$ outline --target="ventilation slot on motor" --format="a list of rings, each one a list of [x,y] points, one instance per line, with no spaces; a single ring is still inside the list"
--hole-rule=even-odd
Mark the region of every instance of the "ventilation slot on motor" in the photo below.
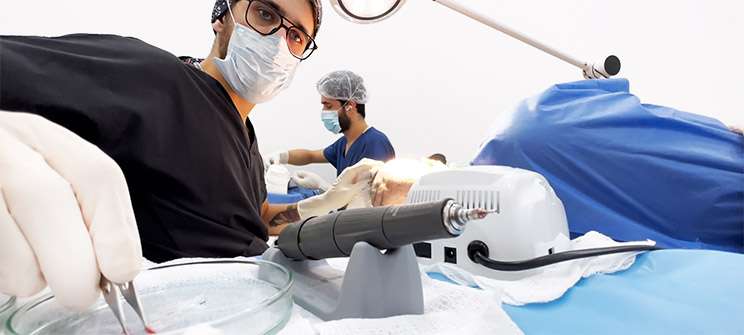
[[[493,210],[500,214],[500,193],[498,192],[482,190],[463,190],[461,191],[457,191],[456,196],[456,201],[468,209],[475,208],[482,208],[488,210]]]
[[[410,197],[410,203],[418,203],[431,202],[441,200],[440,194],[441,195],[440,191],[432,190],[417,190],[412,193]]]

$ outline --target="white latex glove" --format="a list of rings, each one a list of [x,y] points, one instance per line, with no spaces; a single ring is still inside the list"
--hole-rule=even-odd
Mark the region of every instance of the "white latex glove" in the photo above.
[[[289,153],[288,151],[285,151],[281,152],[276,152],[269,155],[269,156],[264,159],[264,163],[265,167],[267,167],[271,165],[280,164],[288,164],[289,157]]]
[[[129,194],[123,173],[115,162],[96,147],[64,128],[36,115],[0,111],[0,292],[21,297],[31,296],[39,292],[48,285],[61,304],[77,309],[85,309],[99,298],[99,285],[101,273],[116,284],[132,280],[140,270],[142,259],[141,245]]]
[[[323,178],[316,174],[308,171],[297,171],[292,174],[291,180],[296,184],[301,187],[312,189],[319,189],[325,192],[329,190],[332,185],[323,179]]]
[[[369,184],[356,195],[349,203],[345,209],[350,209],[369,208],[373,207],[372,203],[371,192],[371,184]]]
[[[364,159],[355,165],[344,170],[331,187],[323,194],[303,200],[298,203],[298,210],[301,220],[305,220],[311,217],[325,215],[332,211],[343,207],[350,203],[356,195],[368,188],[373,176],[376,172],[383,164],[382,162],[369,159]]]

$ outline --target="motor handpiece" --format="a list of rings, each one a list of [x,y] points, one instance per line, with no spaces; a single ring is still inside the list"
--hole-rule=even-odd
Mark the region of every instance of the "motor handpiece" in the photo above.
[[[280,235],[275,245],[289,258],[297,260],[316,260],[339,257],[348,257],[357,242],[366,242],[381,250],[394,249],[413,243],[439,239],[456,237],[463,233],[468,222],[485,218],[490,212],[483,209],[466,209],[450,198],[434,202],[383,207],[346,210],[324,216],[314,217],[303,222],[289,225]]]

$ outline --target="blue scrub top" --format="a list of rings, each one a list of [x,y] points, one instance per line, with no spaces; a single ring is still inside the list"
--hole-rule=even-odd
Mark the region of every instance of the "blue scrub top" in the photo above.
[[[371,127],[365,132],[354,142],[346,153],[345,152],[347,141],[345,136],[343,136],[324,150],[323,153],[328,162],[336,168],[338,177],[348,166],[353,166],[364,158],[367,158],[382,161],[387,161],[395,158],[395,152],[393,147],[386,135],[373,127]]]

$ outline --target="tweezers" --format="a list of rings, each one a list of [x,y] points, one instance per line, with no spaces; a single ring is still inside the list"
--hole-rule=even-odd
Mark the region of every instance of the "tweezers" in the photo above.
[[[113,283],[104,277],[101,278],[100,286],[105,300],[111,310],[121,326],[124,335],[131,335],[126,326],[126,321],[119,293],[123,296],[128,305],[130,305],[142,322],[145,329],[149,329],[140,300],[136,292],[133,281],[122,284],[117,284]]]

